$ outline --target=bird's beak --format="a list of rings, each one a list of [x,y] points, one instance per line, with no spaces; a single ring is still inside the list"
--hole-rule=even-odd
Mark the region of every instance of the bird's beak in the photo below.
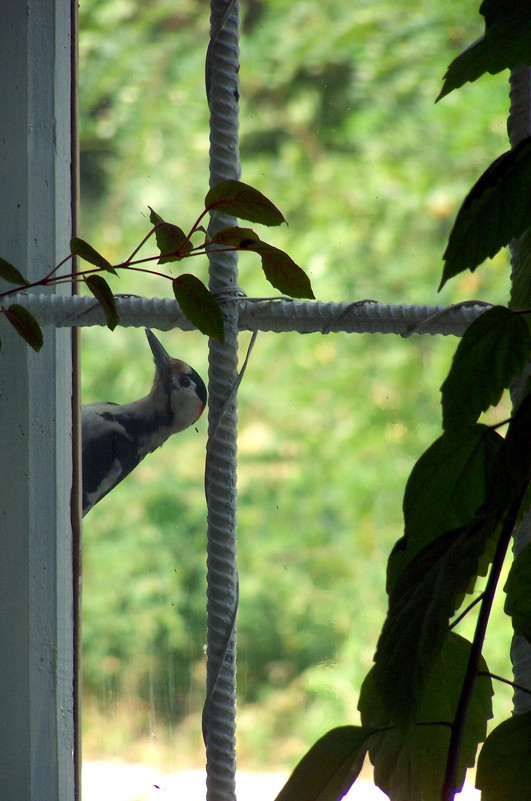
[[[158,375],[164,384],[171,382],[172,368],[172,359],[151,330],[145,329],[146,334],[154,359]]]

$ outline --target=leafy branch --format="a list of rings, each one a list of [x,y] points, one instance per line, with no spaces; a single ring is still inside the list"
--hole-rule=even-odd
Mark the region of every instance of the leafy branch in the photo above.
[[[482,413],[495,406],[531,361],[531,145],[530,137],[497,158],[482,174],[463,201],[449,237],[440,286],[466,269],[472,271],[518,237],[519,255],[508,305],[490,307],[469,327],[459,343],[441,391],[443,433],[417,461],[406,485],[403,506],[405,529],[389,556],[387,567],[388,611],[375,649],[374,664],[362,684],[359,703],[362,726],[334,730],[323,737],[301,761],[276,801],[338,801],[357,778],[361,756],[367,752],[374,767],[375,783],[394,801],[450,801],[463,785],[467,767],[477,764],[477,786],[482,790],[482,801],[503,801],[531,795],[530,752],[531,712],[500,723],[487,737],[487,723],[492,715],[493,678],[482,655],[491,608],[516,523],[531,503],[531,382],[526,379],[519,402],[509,419],[490,426],[479,421]],[[484,0],[479,9],[485,20],[485,34],[450,64],[438,100],[468,81],[521,64],[531,64],[531,8],[518,0]],[[515,631],[531,643],[531,548],[529,544],[517,555],[505,586],[506,610]],[[455,631],[460,621],[477,612],[474,638],[470,643]],[[465,601],[481,576],[486,576],[485,588],[472,603]],[[326,744],[337,743],[337,762],[324,751]],[[507,423],[505,439],[497,431]]]
[[[166,221],[150,207],[150,220],[152,227],[125,261],[113,265],[89,243],[78,237],[71,239],[70,254],[42,278],[30,283],[15,266],[0,257],[0,278],[17,287],[0,292],[0,300],[21,291],[82,280],[102,308],[109,328],[113,330],[120,321],[115,299],[104,273],[117,275],[119,270],[141,272],[171,281],[173,293],[187,319],[204,334],[224,342],[224,322],[220,303],[201,280],[191,273],[185,273],[174,277],[160,270],[158,266],[197,256],[206,256],[214,249],[228,252],[239,251],[252,251],[260,256],[263,272],[270,284],[284,294],[298,298],[315,298],[309,278],[287,253],[267,243],[252,229],[233,226],[223,228],[210,237],[202,223],[208,214],[217,213],[268,226],[276,226],[285,222],[285,218],[276,206],[259,191],[241,181],[227,180],[219,183],[210,189],[205,198],[204,208],[187,233],[177,225]],[[41,328],[31,313],[20,304],[11,304],[0,311],[28,344],[38,352],[42,346],[43,338]],[[59,272],[75,255],[94,267],[65,274]],[[152,256],[138,259],[138,253],[154,234],[159,253]],[[199,244],[193,244],[193,237],[201,236]]]

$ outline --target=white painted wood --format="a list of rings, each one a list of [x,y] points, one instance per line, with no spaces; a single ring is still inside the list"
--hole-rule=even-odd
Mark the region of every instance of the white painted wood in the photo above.
[[[71,435],[72,357],[70,332],[46,327],[44,349],[35,355],[0,315],[0,596],[0,798],[4,801],[70,801],[74,798],[73,629],[73,595],[70,499],[72,476],[72,440]],[[38,279],[67,253],[72,228],[71,151],[71,0],[2,0],[0,34],[0,255],[15,264],[30,280]]]

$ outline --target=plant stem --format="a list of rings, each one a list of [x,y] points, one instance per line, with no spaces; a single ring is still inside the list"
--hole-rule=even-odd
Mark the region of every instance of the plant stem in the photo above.
[[[527,489],[527,483],[511,506],[503,524],[502,530],[498,541],[489,576],[483,595],[466,671],[453,723],[449,746],[446,768],[441,797],[441,801],[452,801],[455,793],[461,748],[469,707],[478,673],[478,669],[488,623],[497,586],[518,513]]]

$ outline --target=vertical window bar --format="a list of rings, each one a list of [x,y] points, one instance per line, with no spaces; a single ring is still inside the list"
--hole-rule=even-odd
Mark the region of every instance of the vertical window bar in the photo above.
[[[207,579],[207,695],[203,717],[203,735],[205,740],[207,760],[207,801],[232,801],[235,797],[235,731],[236,663],[235,623],[237,602],[236,537],[236,453],[237,424],[236,397],[229,397],[237,375],[238,302],[237,297],[237,261],[234,253],[224,253],[213,250],[210,255],[210,290],[223,299],[225,343],[211,340],[209,350],[209,442],[205,480],[208,510]],[[206,86],[210,112],[210,186],[216,185],[221,180],[239,178],[238,135],[238,6],[233,1],[211,0],[211,38],[206,61]],[[232,218],[215,213],[210,221],[210,233],[235,222]]]

